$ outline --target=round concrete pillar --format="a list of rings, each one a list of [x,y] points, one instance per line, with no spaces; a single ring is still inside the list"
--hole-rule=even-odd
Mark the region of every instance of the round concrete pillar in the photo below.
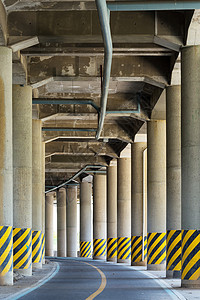
[[[146,204],[146,200],[144,188],[145,178],[144,179],[145,173],[145,162],[144,152],[147,147],[147,144],[142,142],[138,142],[131,145],[131,265],[136,266],[147,265],[147,240],[145,224],[146,224],[145,215]]]
[[[41,120],[34,119],[32,122],[32,231],[32,258],[33,268],[42,268],[42,170],[41,155],[42,151],[41,142],[42,137],[41,132]]]
[[[13,285],[13,279],[12,248],[13,244],[12,240],[13,220],[13,160],[12,131],[12,50],[8,48],[4,47],[0,47],[0,152],[1,150],[0,159],[0,238],[3,242],[2,249],[0,249],[0,285]],[[6,255],[9,258],[7,263],[5,265],[3,257]],[[3,248],[4,244],[9,246]]]
[[[117,164],[117,227],[118,245],[118,249],[117,262],[124,263],[131,263],[131,158],[119,158]]]
[[[67,256],[70,257],[77,257],[77,186],[67,186],[67,203],[66,207],[67,211]]]
[[[147,123],[147,228],[148,234],[147,265],[148,270],[165,270],[166,264],[166,120],[152,120]]]
[[[167,88],[166,115],[166,121],[167,129],[166,127],[167,139],[167,218],[166,222],[167,232],[167,270],[166,272],[167,278],[181,278],[181,86],[171,86]]]
[[[107,261],[117,262],[117,164],[115,165],[111,165],[107,167]]]
[[[182,82],[181,86],[182,90],[181,111],[181,135],[182,141],[181,150],[182,172],[182,210],[182,262],[182,286],[190,288],[195,287],[200,288],[200,206],[200,202],[199,198],[200,192],[200,75],[199,71],[200,63],[200,45],[182,48]]]
[[[14,241],[13,250],[13,267],[20,274],[26,276],[32,276],[32,238],[31,240],[32,232],[32,88],[28,86],[13,85],[13,243]],[[26,244],[26,248],[24,248],[24,244]]]
[[[66,257],[66,189],[64,188],[60,188],[57,194],[57,256],[60,257]]]
[[[106,176],[104,175],[96,174],[94,175],[93,188],[93,257],[94,259],[105,260],[106,258],[107,231],[106,224]]]
[[[47,195],[46,193],[45,214],[45,241],[46,245],[45,246],[45,255],[48,256],[54,256],[53,241],[53,207],[54,197],[54,193],[48,193]]]
[[[91,249],[92,243],[92,233],[91,229],[92,223],[92,213],[91,209],[92,203],[92,184],[88,182],[81,182],[80,191],[80,256],[83,257],[87,257],[91,258],[92,252],[92,247]]]
[[[42,186],[43,190],[42,191],[42,264],[45,264],[45,142],[42,142]]]

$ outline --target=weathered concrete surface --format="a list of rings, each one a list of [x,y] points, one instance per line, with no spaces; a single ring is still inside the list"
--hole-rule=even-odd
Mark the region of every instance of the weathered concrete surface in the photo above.
[[[67,256],[70,257],[77,257],[77,238],[78,240],[77,232],[78,234],[77,225],[77,186],[69,186],[71,185],[67,186],[66,204],[67,216]]]
[[[67,253],[67,239],[66,216],[66,189],[64,188],[62,188],[58,190],[57,195],[57,256],[60,257],[66,257]]]
[[[87,241],[92,243],[92,184],[88,182],[81,182],[80,189],[80,241]]]
[[[13,224],[14,228],[19,228],[23,229],[28,228],[32,228],[32,88],[28,86],[23,87],[18,85],[13,85],[13,213]],[[28,269],[19,269],[18,272],[23,275],[32,275],[32,266]]]
[[[41,140],[42,142],[41,127],[41,121],[39,120],[32,120],[32,227],[33,231],[42,231],[42,200],[43,202],[42,195],[43,190],[42,175],[42,145]],[[33,266],[35,268],[42,268],[42,263],[38,262],[40,263],[34,263]]]
[[[49,193],[46,195],[45,204],[45,255],[48,256],[54,256],[53,241],[53,209],[54,193]]]
[[[1,151],[0,160],[0,226],[13,226],[13,157],[12,134],[12,53],[11,49],[4,47],[0,47],[0,147]],[[9,272],[5,273],[5,275],[0,274],[0,285],[13,285],[13,269]]]

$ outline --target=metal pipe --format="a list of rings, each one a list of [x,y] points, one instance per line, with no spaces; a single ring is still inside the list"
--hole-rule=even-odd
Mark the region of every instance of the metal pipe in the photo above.
[[[117,2],[109,3],[107,5],[109,10],[112,11],[155,11],[166,10],[189,10],[200,9],[200,2],[198,1],[151,1],[153,2],[147,1],[134,1],[134,3],[126,2],[128,3],[119,3],[121,2],[115,3]]]
[[[99,118],[97,134],[96,135],[96,136],[97,141],[100,137],[101,131],[102,131],[105,117],[106,111],[108,92],[110,78],[112,61],[112,41],[109,22],[109,15],[106,0],[95,0],[97,9],[98,11],[99,18],[102,34],[104,45],[104,61],[103,80],[103,84],[101,96],[101,106]]]
[[[107,167],[104,165],[86,165],[85,167],[78,171],[78,172],[65,182],[56,187],[53,188],[47,191],[45,191],[45,195],[46,194],[50,192],[54,191],[66,185],[71,181],[75,179],[79,176],[89,168],[98,168]]]

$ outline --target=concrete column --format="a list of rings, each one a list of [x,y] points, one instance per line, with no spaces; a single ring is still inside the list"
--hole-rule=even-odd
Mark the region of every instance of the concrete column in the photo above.
[[[131,263],[131,158],[119,158],[117,164],[117,225],[118,247],[118,251],[117,262],[124,263]]]
[[[70,257],[77,257],[77,186],[67,186],[67,203],[66,207],[67,213],[67,256]]]
[[[42,142],[42,183],[43,187],[42,194],[42,264],[45,264],[45,142]]]
[[[32,233],[32,88],[28,86],[13,85],[13,90],[13,240],[14,244],[13,253],[13,266],[15,270],[22,275],[27,276],[32,276],[32,241],[31,237]],[[24,248],[24,244],[26,244],[26,248]]]
[[[33,268],[42,268],[42,173],[41,154],[42,150],[41,143],[41,120],[34,119],[32,122],[32,231],[33,229],[32,236],[32,258]]]
[[[45,255],[48,256],[54,256],[53,241],[53,209],[54,193],[48,193],[47,195],[46,193],[45,214],[45,240],[46,244],[45,249]]]
[[[182,171],[182,221],[182,286],[191,288],[194,287],[200,288],[200,206],[200,202],[199,198],[200,192],[200,75],[199,71],[200,63],[200,45],[182,48],[182,80],[181,89],[182,87],[181,114],[181,134],[182,142],[181,149]]]
[[[117,164],[115,165],[111,165],[107,167],[107,261],[117,262]]]
[[[167,88],[166,114],[167,128],[166,127],[167,139],[167,224],[166,222],[167,230],[167,273],[166,271],[167,278],[181,278],[181,86],[171,86]]]
[[[147,240],[145,224],[146,224],[145,215],[146,204],[145,189],[144,182],[145,184],[145,149],[147,148],[147,144],[143,142],[139,142],[131,144],[131,237],[132,241],[131,246],[131,265],[136,266],[147,265],[147,254],[146,250],[147,244]]]
[[[147,268],[150,270],[165,270],[166,264],[166,120],[152,120],[147,123],[147,192],[147,229],[148,233]]]
[[[57,256],[60,257],[66,257],[66,189],[64,188],[60,188],[57,194]]]
[[[2,243],[0,246],[0,285],[12,285],[13,283],[12,248],[13,245],[12,240],[13,212],[13,161],[12,157],[13,152],[12,145],[12,50],[8,48],[4,47],[0,47],[0,152],[1,150],[0,157],[0,236]],[[8,256],[8,263],[4,262],[3,256]],[[3,247],[4,244],[8,244],[8,246],[4,248]]]
[[[106,258],[106,241],[107,237],[106,218],[106,177],[105,175],[96,174],[94,175],[93,188],[93,257],[94,259],[105,260]]]
[[[92,248],[91,250],[92,242],[92,230],[91,232],[92,220],[91,210],[92,202],[92,184],[88,182],[81,182],[80,193],[80,256],[83,257],[91,257],[92,253]]]

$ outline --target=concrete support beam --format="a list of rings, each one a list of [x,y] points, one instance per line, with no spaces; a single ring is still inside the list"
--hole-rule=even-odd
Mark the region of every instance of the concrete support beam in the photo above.
[[[33,268],[42,268],[42,170],[41,155],[42,151],[41,142],[42,137],[41,134],[41,120],[32,120],[32,231],[33,229],[32,238],[33,236],[32,243],[32,258]],[[38,246],[40,250],[38,252]]]
[[[14,243],[13,254],[13,267],[20,274],[26,276],[32,276],[32,243],[31,239],[32,231],[32,88],[28,86],[13,85],[13,228],[13,239]],[[26,249],[24,249],[24,243],[26,243]],[[16,243],[18,247],[15,247]]]
[[[166,262],[166,120],[153,120],[147,123],[147,150],[148,148],[147,157],[147,233],[148,231],[147,268],[150,270],[165,270]]]
[[[45,255],[48,256],[54,256],[53,243],[53,209],[54,193],[49,193],[46,195],[45,206]]]
[[[117,262],[122,263],[131,263],[131,158],[119,158],[117,162],[117,225],[118,247],[118,251]]]
[[[66,233],[66,189],[64,188],[62,188],[58,190],[57,195],[57,256],[60,257],[66,257]]]
[[[96,259],[101,260],[105,260],[106,258],[106,244],[107,240],[106,215],[106,176],[104,175],[96,174],[94,175],[93,188],[93,258]]]
[[[111,165],[107,167],[107,259],[108,261],[117,262],[117,164],[113,165]]]
[[[147,148],[147,144],[142,142],[138,142],[131,145],[131,235],[132,241],[131,246],[131,265],[135,266],[146,265],[147,263],[147,242],[146,221],[145,216],[147,205],[146,207],[145,186],[146,181],[145,174],[146,176],[145,169],[146,168],[145,149]]]
[[[190,288],[194,287],[199,288],[200,286],[200,271],[199,267],[200,261],[200,203],[199,199],[200,191],[200,150],[200,116],[200,75],[199,71],[200,65],[200,46],[190,46],[182,49],[182,96],[181,107],[182,111],[181,116],[181,141],[182,181],[182,192],[181,190],[182,203],[181,207],[182,215],[182,286]]]
[[[70,257],[77,257],[77,186],[67,186],[67,195],[66,199],[67,199],[66,205],[67,215],[67,256]]]
[[[80,189],[80,256],[83,257],[91,257],[92,255],[92,203],[92,184],[88,182],[81,182]]]
[[[167,278],[181,278],[181,86],[171,86],[167,88],[166,115],[166,126],[167,142],[167,218],[166,222],[167,234]]]
[[[12,247],[13,245],[12,239],[13,213],[13,165],[12,132],[12,53],[11,49],[4,47],[0,47],[0,147],[1,151],[0,160],[0,237],[3,242],[9,245],[4,250],[0,248],[0,285],[12,285],[13,283]],[[8,262],[4,263],[3,255],[8,254]]]

